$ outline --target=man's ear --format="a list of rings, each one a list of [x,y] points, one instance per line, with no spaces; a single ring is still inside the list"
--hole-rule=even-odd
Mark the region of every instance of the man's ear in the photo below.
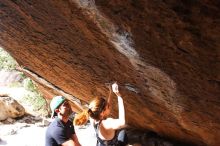
[[[58,113],[59,111],[59,109],[55,109],[55,112]]]

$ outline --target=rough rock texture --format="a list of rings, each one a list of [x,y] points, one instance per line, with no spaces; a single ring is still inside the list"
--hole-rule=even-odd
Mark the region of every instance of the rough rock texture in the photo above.
[[[10,97],[0,97],[0,121],[4,120],[8,118],[15,118],[23,116],[25,114],[25,110],[22,105],[21,105],[15,100]]]
[[[178,1],[170,0],[154,0],[150,1],[142,0],[113,0],[109,1],[97,0],[67,0],[63,1],[57,0],[49,0],[45,1],[37,0],[19,0],[15,1],[1,0],[0,5],[0,45],[12,55],[24,69],[28,70],[49,82],[55,87],[65,93],[76,97],[85,102],[96,96],[106,96],[108,92],[104,84],[107,82],[118,81],[125,101],[126,117],[129,125],[139,128],[152,130],[163,136],[191,142],[200,145],[206,145],[215,146],[220,145],[220,69],[220,30],[219,26],[220,18],[220,2],[213,0],[182,0]],[[116,116],[116,109],[113,114]]]

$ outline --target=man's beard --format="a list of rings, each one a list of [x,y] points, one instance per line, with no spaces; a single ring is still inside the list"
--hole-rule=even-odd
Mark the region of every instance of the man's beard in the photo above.
[[[69,109],[64,112],[59,114],[61,114],[63,116],[67,117],[71,115],[72,111],[73,110]]]

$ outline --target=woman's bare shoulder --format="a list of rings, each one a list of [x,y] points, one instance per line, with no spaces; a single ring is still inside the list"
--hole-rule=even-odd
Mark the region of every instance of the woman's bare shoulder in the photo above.
[[[120,129],[126,126],[125,125],[125,124],[120,121],[120,119],[108,118],[106,120],[102,121],[103,125],[106,129],[114,129],[115,130]]]
[[[103,126],[107,129],[113,129],[113,125],[112,125],[115,121],[117,119],[110,118],[108,118],[102,121]]]

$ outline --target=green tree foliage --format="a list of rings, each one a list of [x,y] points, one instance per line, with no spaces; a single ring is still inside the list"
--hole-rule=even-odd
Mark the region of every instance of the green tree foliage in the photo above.
[[[33,92],[37,90],[37,89],[33,82],[30,78],[25,78],[23,81],[23,86],[25,89]]]
[[[38,111],[42,113],[45,109],[46,101],[43,97],[38,91],[37,88],[34,83],[30,78],[25,78],[23,81],[23,87],[28,91],[27,93],[22,100],[28,104],[31,104],[33,108],[34,111]]]
[[[40,93],[32,80],[24,75],[22,72],[21,74],[22,79],[23,80],[14,82],[9,85],[10,88],[22,87],[26,89],[24,96],[20,101],[21,102],[31,106],[33,111],[37,111],[39,114],[44,115],[46,116],[48,113],[47,105],[46,101]],[[9,71],[16,70],[17,63],[4,49],[0,47],[0,70],[4,70]]]
[[[2,69],[7,70],[14,70],[17,65],[17,62],[4,50],[2,50],[4,49],[0,47],[0,70],[4,70]]]

